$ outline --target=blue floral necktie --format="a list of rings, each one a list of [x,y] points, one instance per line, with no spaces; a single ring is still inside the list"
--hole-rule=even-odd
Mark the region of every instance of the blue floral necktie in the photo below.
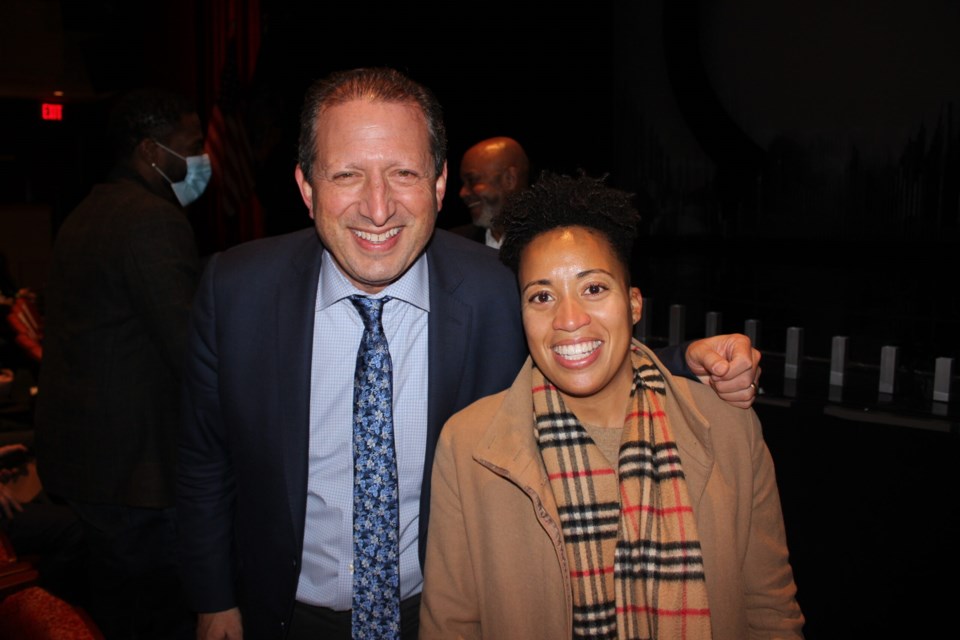
[[[392,415],[392,362],[381,322],[382,307],[390,298],[373,299],[356,295],[349,297],[364,321],[364,330],[357,356],[354,390],[354,559],[352,621],[352,635],[354,639],[400,639],[399,532],[398,486]]]

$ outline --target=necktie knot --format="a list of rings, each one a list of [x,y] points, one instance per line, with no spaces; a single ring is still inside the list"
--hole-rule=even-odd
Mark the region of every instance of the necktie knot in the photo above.
[[[380,298],[371,298],[360,295],[352,295],[348,298],[358,311],[364,324],[365,330],[374,332],[378,334],[382,333],[382,326],[381,322],[383,307],[385,303],[391,299],[389,296]]]

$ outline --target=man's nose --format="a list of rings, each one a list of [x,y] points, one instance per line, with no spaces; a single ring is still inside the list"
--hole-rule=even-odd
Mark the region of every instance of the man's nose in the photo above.
[[[374,176],[367,181],[364,191],[365,216],[377,226],[384,226],[394,212],[394,206],[391,189],[388,181],[378,176]]]

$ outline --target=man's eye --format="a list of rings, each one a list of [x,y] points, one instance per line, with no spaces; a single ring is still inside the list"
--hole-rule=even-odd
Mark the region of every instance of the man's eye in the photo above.
[[[530,299],[531,302],[538,303],[544,303],[549,302],[551,298],[549,293],[541,291],[533,295]]]
[[[586,293],[590,295],[596,295],[601,293],[607,289],[604,286],[599,284],[589,284],[586,289]]]

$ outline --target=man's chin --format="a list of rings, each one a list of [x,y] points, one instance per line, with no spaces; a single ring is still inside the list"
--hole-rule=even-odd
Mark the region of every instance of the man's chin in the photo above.
[[[494,218],[493,214],[482,213],[482,214],[478,216],[473,219],[473,223],[474,225],[485,229],[489,229],[491,227],[493,218]]]

